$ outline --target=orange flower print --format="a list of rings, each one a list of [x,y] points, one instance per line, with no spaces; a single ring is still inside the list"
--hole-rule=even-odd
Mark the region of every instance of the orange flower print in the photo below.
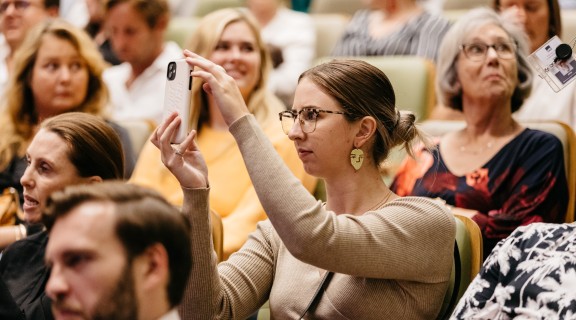
[[[470,173],[466,174],[466,184],[473,188],[477,190],[488,191],[488,180],[489,182],[488,173],[488,169],[486,168],[480,168]]]

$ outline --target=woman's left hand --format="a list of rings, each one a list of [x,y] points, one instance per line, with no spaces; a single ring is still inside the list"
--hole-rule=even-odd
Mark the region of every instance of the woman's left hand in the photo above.
[[[228,126],[238,119],[249,113],[242,95],[234,78],[228,75],[223,67],[212,62],[188,50],[184,50],[184,55],[187,62],[193,70],[191,74],[193,77],[200,78],[204,81],[203,88],[207,93],[213,96],[220,111]]]
[[[169,169],[179,182],[182,187],[187,188],[208,188],[208,170],[202,155],[195,141],[196,131],[191,131],[180,145],[174,145],[170,142],[175,134],[182,120],[178,117],[177,113],[173,113],[161,124],[157,128],[152,135],[150,141],[161,150],[161,159],[165,166]]]

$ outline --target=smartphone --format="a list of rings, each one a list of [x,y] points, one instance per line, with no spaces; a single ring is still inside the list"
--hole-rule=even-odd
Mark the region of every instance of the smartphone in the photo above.
[[[177,112],[181,119],[182,120],[180,126],[171,143],[178,144],[182,143],[189,131],[190,106],[192,82],[191,69],[184,59],[178,59],[168,63],[167,70],[167,75],[165,91],[163,115],[164,121],[172,112]]]

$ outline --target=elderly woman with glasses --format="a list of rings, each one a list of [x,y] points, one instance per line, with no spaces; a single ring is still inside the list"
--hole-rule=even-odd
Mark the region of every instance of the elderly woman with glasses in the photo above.
[[[191,52],[184,52],[197,80],[205,82],[203,88],[213,100],[230,132],[238,143],[245,165],[269,220],[260,223],[240,250],[218,266],[211,246],[208,199],[211,188],[204,159],[195,141],[194,131],[176,148],[169,143],[181,120],[174,115],[161,125],[151,140],[161,150],[163,162],[181,183],[185,199],[183,209],[191,220],[194,263],[190,282],[181,307],[183,318],[214,319],[245,319],[268,300],[272,319],[434,319],[440,311],[452,268],[455,227],[454,218],[441,202],[422,197],[400,198],[390,190],[381,178],[379,167],[394,146],[410,147],[414,138],[419,137],[414,115],[396,111],[394,91],[386,75],[378,68],[359,60],[335,60],[317,66],[301,74],[291,110],[279,113],[284,130],[292,140],[307,173],[325,180],[327,202],[315,200],[285,165],[256,119],[249,111],[235,82],[221,67]]]
[[[568,195],[562,143],[552,134],[526,128],[512,118],[512,113],[518,109],[530,92],[532,75],[525,57],[527,53],[527,44],[524,33],[517,26],[501,17],[492,10],[483,8],[470,11],[455,24],[444,39],[439,51],[437,89],[442,104],[463,112],[466,125],[463,129],[446,134],[440,140],[437,148],[429,152],[424,151],[418,161],[407,160],[396,175],[393,188],[399,195],[415,195],[441,198],[454,208],[452,212],[469,216],[479,225],[483,235],[485,256],[489,254],[496,244],[520,226],[535,222],[563,222],[567,209]]]

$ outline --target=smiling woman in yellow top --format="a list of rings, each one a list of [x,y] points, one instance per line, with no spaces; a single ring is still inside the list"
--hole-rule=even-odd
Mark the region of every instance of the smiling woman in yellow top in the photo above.
[[[209,14],[201,20],[188,48],[208,58],[225,69],[227,73],[235,79],[240,89],[245,102],[264,130],[283,160],[310,192],[315,188],[317,180],[305,172],[291,141],[285,136],[277,119],[278,115],[285,107],[272,93],[266,90],[266,84],[271,66],[270,58],[260,37],[258,26],[248,12],[235,9],[223,9]],[[258,199],[236,143],[213,100],[202,89],[202,82],[196,78],[192,90],[191,128],[198,128],[198,144],[203,153],[209,170],[210,188],[210,207],[222,217],[224,228],[224,258],[238,250],[247,239],[249,233],[255,230],[257,222],[266,219],[266,214]],[[183,197],[181,188],[178,182],[162,164],[159,151],[149,142],[141,153],[131,180],[132,182],[154,188],[160,192],[173,204],[182,205]]]

